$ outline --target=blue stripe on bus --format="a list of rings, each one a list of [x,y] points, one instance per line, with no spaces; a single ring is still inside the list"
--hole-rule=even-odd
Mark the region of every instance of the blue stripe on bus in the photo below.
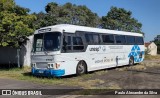
[[[40,69],[32,68],[32,70],[31,70],[33,75],[40,76],[45,76],[49,77],[52,76],[59,77],[64,75],[65,74],[65,70],[61,69],[56,70],[52,69]]]

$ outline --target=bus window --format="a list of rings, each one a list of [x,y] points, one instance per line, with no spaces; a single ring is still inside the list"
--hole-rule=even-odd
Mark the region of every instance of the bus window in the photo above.
[[[99,37],[99,35],[95,34],[93,36],[94,43],[97,44],[100,42]]]
[[[132,44],[130,45],[135,44],[135,37],[133,36],[126,36],[127,44]]]
[[[63,41],[63,49],[64,51],[69,50],[71,50],[71,36],[64,36]]]
[[[142,45],[144,44],[143,37],[136,37],[136,43]]]
[[[117,45],[118,44],[125,44],[126,43],[125,36],[123,35],[116,35],[115,37]]]
[[[102,41],[105,43],[114,43],[114,35],[102,35]]]
[[[50,32],[46,33],[44,35],[44,47],[45,51],[58,51],[60,48],[60,33],[59,32],[55,33],[57,32],[54,33]]]
[[[73,37],[73,50],[83,50],[84,48],[83,44],[82,39],[81,37]]]
[[[67,49],[70,50],[71,50],[71,36],[68,36],[67,39],[67,43],[68,41],[67,45]]]
[[[34,51],[43,51],[43,34],[37,34],[35,35],[34,36]]]
[[[93,38],[92,34],[85,34],[86,42],[91,43],[93,43]]]
[[[85,34],[86,42],[92,44],[98,44],[100,42],[99,35],[97,34]]]

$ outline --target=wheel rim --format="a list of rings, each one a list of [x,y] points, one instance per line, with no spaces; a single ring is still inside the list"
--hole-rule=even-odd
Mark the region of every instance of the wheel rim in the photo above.
[[[83,74],[85,70],[84,66],[81,62],[78,67],[78,72],[81,74]]]
[[[128,64],[133,65],[133,59],[131,57],[129,60],[130,63]]]

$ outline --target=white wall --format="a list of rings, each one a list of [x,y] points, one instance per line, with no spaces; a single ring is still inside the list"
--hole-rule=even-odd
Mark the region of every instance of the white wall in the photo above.
[[[155,43],[153,42],[148,46],[149,52],[150,50],[149,54],[152,55],[157,55],[157,47]]]
[[[28,40],[26,45],[25,46],[26,50],[26,54],[24,56],[24,61],[23,65],[26,66],[30,66],[31,60],[30,56],[31,56],[32,45],[33,41],[33,36],[29,36],[28,38],[30,39]]]

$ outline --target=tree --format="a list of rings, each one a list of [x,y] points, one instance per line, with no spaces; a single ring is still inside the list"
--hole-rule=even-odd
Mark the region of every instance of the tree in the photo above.
[[[157,35],[154,39],[154,41],[153,41],[157,46],[157,53],[160,54],[160,35]]]
[[[101,24],[102,28],[104,28],[114,30],[120,30],[124,31],[135,32],[142,33],[141,29],[142,25],[142,24],[138,22],[139,21],[134,18],[132,18],[132,12],[130,11],[128,11],[123,8],[111,7],[110,11],[106,14],[108,15],[102,17],[102,26]]]
[[[158,46],[160,46],[160,35],[158,35],[154,38],[153,42]]]
[[[33,13],[33,15],[34,15],[38,18],[33,22],[34,28],[39,29],[41,27],[43,27],[48,26],[46,22],[47,22],[47,14],[43,13],[44,12],[40,12],[37,14],[38,13]]]
[[[1,18],[0,23],[0,46],[13,46],[17,47],[18,45],[18,43],[17,38],[21,36],[28,36],[32,34],[33,32],[34,31],[32,22],[36,19],[36,16],[34,15],[30,15],[28,14],[29,10],[29,9],[21,7],[15,4],[14,0],[1,0],[0,3],[0,20]]]
[[[157,46],[160,46],[160,41],[154,41]]]
[[[36,22],[34,23],[38,25],[37,26],[36,28],[37,28],[41,26],[48,26],[58,24],[69,24],[80,25],[87,26],[96,27],[100,24],[100,20],[97,14],[92,12],[92,11],[85,6],[78,6],[74,4],[68,3],[67,3],[63,5],[58,5],[57,3],[51,2],[52,3],[48,3],[45,8],[46,13],[43,13],[41,12],[37,14],[35,14],[37,17],[38,18]]]

